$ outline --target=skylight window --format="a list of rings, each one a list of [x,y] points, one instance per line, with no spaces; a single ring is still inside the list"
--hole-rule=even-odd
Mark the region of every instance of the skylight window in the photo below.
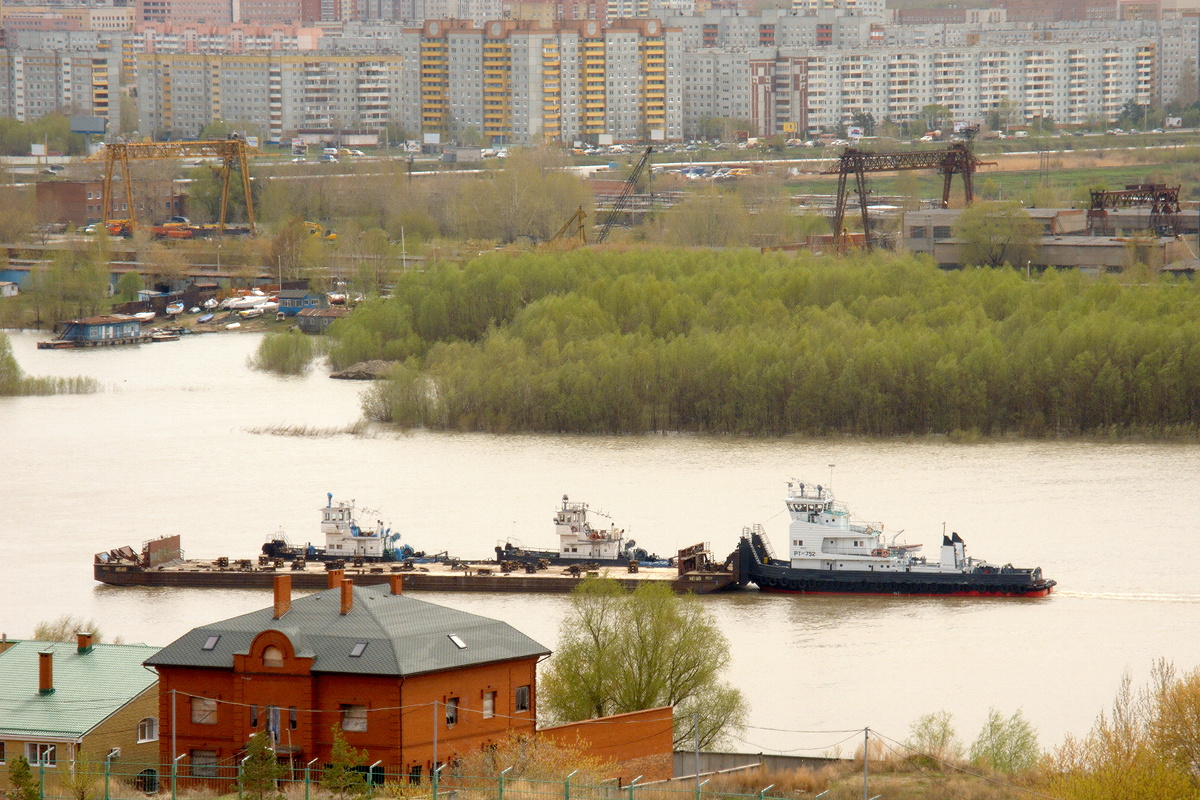
[[[358,642],[353,647],[350,653],[350,657],[355,658],[361,657],[368,645],[368,642]]]
[[[458,649],[466,649],[467,645],[457,634],[448,634],[448,637],[452,642]]]
[[[210,651],[214,650],[221,637],[218,635],[213,635],[208,637],[202,647],[202,650],[206,651]]]

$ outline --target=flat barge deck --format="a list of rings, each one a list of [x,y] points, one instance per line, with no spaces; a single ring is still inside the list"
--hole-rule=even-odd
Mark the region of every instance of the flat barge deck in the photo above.
[[[567,593],[588,577],[598,575],[610,578],[631,589],[647,581],[667,581],[677,593],[708,594],[737,586],[736,564],[732,569],[711,563],[702,544],[681,550],[676,567],[642,567],[631,573],[624,567],[605,566],[589,571],[555,565],[532,573],[521,570],[503,571],[496,562],[443,562],[409,565],[393,562],[341,566],[344,576],[359,585],[386,584],[394,574],[404,575],[405,590],[458,592]],[[328,569],[324,562],[277,566],[274,562],[262,564],[247,560],[183,560],[177,535],[147,543],[139,555],[129,547],[95,555],[94,580],[115,586],[239,589],[270,589],[277,575],[290,575],[295,589],[322,590],[328,586]]]

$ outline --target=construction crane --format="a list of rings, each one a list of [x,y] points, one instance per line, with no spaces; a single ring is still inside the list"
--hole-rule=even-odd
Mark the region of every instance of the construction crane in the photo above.
[[[618,219],[628,204],[630,198],[635,191],[637,181],[649,161],[653,148],[649,145],[626,181],[619,196],[614,202],[607,214],[602,225],[601,230],[597,238],[597,243],[603,243]]]
[[[1178,235],[1180,226],[1179,216],[1180,210],[1179,195],[1180,187],[1157,184],[1127,185],[1124,190],[1091,191],[1091,204],[1087,217],[1089,235],[1111,235],[1113,231],[1108,220],[1108,209],[1150,206],[1149,228],[1159,235],[1173,236]]]
[[[941,208],[948,208],[952,179],[955,174],[962,175],[965,203],[969,206],[973,201],[973,175],[978,167],[992,162],[981,162],[974,155],[968,142],[958,142],[945,149],[930,151],[887,153],[874,153],[848,148],[841,154],[837,168],[826,170],[821,174],[839,174],[838,191],[833,228],[835,236],[841,236],[848,198],[847,178],[851,175],[855,177],[862,222],[867,248],[871,248],[868,208],[868,193],[865,174],[869,172],[886,172],[908,170],[936,170],[944,176]]]
[[[584,222],[587,216],[582,205],[578,209],[564,224],[547,242],[554,242],[562,238],[574,225],[575,229],[570,238],[576,240],[578,245],[582,246],[587,244],[586,229]]]
[[[135,160],[158,160],[188,158],[218,158],[221,163],[219,170],[222,180],[221,203],[217,231],[223,234],[226,223],[230,175],[234,164],[239,165],[251,236],[255,235],[255,220],[248,167],[248,156],[263,155],[262,151],[250,146],[240,137],[232,137],[228,139],[167,142],[124,143],[110,143],[87,160],[103,160],[105,164],[102,195],[102,224],[108,225],[112,199],[112,183],[116,166],[120,164],[129,218],[125,223],[131,230],[136,224],[129,162]]]

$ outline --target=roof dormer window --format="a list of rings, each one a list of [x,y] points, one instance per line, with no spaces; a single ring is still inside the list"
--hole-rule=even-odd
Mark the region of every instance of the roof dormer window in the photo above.
[[[368,644],[367,642],[357,642],[353,647],[349,654],[351,658],[358,658],[362,656]]]
[[[202,650],[206,651],[210,651],[214,650],[221,637],[218,635],[213,635],[208,637],[202,647]]]
[[[452,642],[458,649],[466,649],[467,645],[457,634],[448,634],[448,637]]]

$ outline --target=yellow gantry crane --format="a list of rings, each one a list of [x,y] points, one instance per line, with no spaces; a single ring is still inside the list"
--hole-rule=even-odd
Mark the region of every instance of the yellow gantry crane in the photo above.
[[[187,158],[220,158],[222,185],[218,231],[224,233],[227,211],[230,175],[234,164],[239,165],[251,236],[255,234],[255,220],[248,168],[248,156],[264,155],[259,149],[250,146],[240,136],[228,139],[166,142],[110,143],[87,160],[101,160],[105,161],[102,197],[103,216],[102,223],[107,226],[111,209],[113,176],[118,163],[122,171],[130,228],[134,225],[134,207],[129,160],[157,160]]]

